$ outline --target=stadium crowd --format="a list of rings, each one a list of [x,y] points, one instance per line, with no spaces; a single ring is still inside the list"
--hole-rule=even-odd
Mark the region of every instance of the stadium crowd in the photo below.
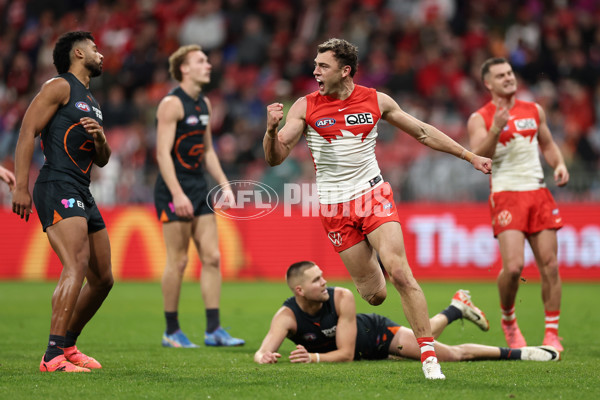
[[[297,145],[289,159],[279,168],[267,169],[262,148],[267,104],[277,100],[289,107],[293,99],[318,89],[312,75],[315,45],[331,37],[342,37],[357,45],[361,56],[355,82],[389,94],[409,113],[437,127],[466,147],[466,122],[470,114],[490,99],[480,80],[479,65],[491,55],[508,58],[519,78],[519,98],[540,103],[546,111],[550,128],[567,161],[572,178],[567,188],[558,190],[548,183],[557,201],[600,201],[600,3],[593,0],[508,0],[504,1],[432,0],[191,0],[100,0],[48,2],[41,0],[0,0],[0,159],[4,167],[14,170],[14,151],[23,113],[42,83],[56,74],[51,53],[57,37],[66,31],[82,29],[92,32],[104,58],[103,75],[92,81],[91,89],[102,107],[106,135],[114,152],[107,167],[95,169],[92,190],[97,202],[104,205],[151,202],[157,172],[155,114],[158,102],[176,83],[169,78],[167,56],[183,44],[198,43],[208,55],[213,68],[211,84],[205,88],[213,106],[212,126],[216,149],[228,179],[253,179],[281,189],[285,182],[314,182],[314,166],[309,152]],[[392,185],[398,201],[486,201],[488,194],[487,177],[465,168],[461,161],[427,149],[407,135],[398,135],[388,124],[381,124],[377,156],[384,176]],[[44,159],[38,145],[31,171],[37,173]],[[7,186],[0,186],[0,205],[11,203]]]

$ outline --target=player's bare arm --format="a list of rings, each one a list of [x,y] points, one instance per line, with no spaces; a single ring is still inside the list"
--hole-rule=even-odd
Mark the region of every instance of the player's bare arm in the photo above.
[[[102,126],[95,119],[88,117],[83,117],[80,121],[87,133],[93,136],[96,153],[94,157],[94,164],[98,165],[99,167],[103,167],[107,164],[111,154],[111,150],[107,142]]]
[[[171,157],[171,152],[174,145],[177,122],[184,117],[183,105],[180,100],[175,96],[166,96],[160,103],[157,110],[157,159],[161,175],[172,195],[175,212],[178,217],[189,219],[193,219],[193,207],[191,202],[182,189],[176,176],[174,163]]]
[[[538,134],[538,140],[540,148],[545,160],[554,169],[554,180],[558,186],[563,186],[567,184],[569,180],[569,173],[564,161],[562,154],[557,144],[553,139],[547,123],[545,113],[541,106],[536,104],[539,113],[540,123]]]
[[[293,148],[297,143],[306,129],[306,123],[305,119],[306,115],[307,102],[305,97],[301,97],[293,104],[288,113],[285,125],[278,132],[278,127],[283,117],[283,104],[279,103],[273,103],[267,107],[267,129],[263,141],[263,146],[265,153],[265,158],[269,165],[274,166],[281,164],[287,157]]]
[[[336,311],[338,315],[338,322],[336,330],[336,341],[337,351],[326,353],[320,356],[321,361],[342,361],[344,362],[353,361],[354,357],[355,347],[357,335],[356,310],[355,300],[351,291],[345,288],[335,287],[335,301]]]
[[[294,314],[292,310],[285,306],[280,308],[274,316],[271,322],[270,328],[261,345],[261,346],[254,356],[254,362],[261,364],[271,364],[276,363],[281,356],[277,351],[285,339],[291,332],[295,332],[297,326]]]
[[[29,174],[34,148],[35,137],[39,135],[43,129],[49,122],[60,106],[67,104],[70,96],[70,85],[65,79],[59,78],[53,78],[45,83],[30,105],[25,113],[21,127],[16,148],[15,178],[16,182],[12,200],[13,212],[19,215],[27,221],[31,212],[32,202],[31,196],[29,192]]]
[[[402,110],[396,102],[391,97],[386,94],[378,92],[377,95],[382,118],[398,128],[404,131],[423,144],[435,150],[442,151],[464,159],[471,163],[476,169],[487,174],[491,172],[492,161],[488,158],[479,156],[468,151],[459,144],[436,128],[417,119]]]
[[[213,145],[211,128],[209,123],[206,128],[204,136],[204,161],[207,171],[222,189],[222,194],[226,197],[221,203],[228,206],[227,207],[235,205],[235,199],[228,180],[223,170]],[[205,98],[206,103],[208,108],[209,116],[212,115],[212,109],[211,104],[208,98]]]
[[[509,118],[508,108],[504,99],[499,98],[492,125],[488,131],[483,118],[479,113],[474,113],[468,118],[467,127],[470,147],[474,153],[479,154],[485,157],[493,157],[495,153],[496,147],[501,133],[508,122]]]
[[[324,353],[309,353],[305,347],[301,345],[297,345],[295,350],[290,353],[290,362],[295,363],[326,362],[346,362],[353,361],[357,334],[355,301],[353,295],[348,289],[337,287],[335,289],[335,305],[338,316],[338,320],[336,330],[336,350]]]

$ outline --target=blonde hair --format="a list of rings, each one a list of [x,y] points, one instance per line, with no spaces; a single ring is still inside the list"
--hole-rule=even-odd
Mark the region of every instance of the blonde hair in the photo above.
[[[202,51],[201,47],[198,45],[185,45],[187,46],[182,46],[173,53],[169,58],[169,72],[172,78],[180,82],[182,81],[181,65],[185,63],[188,53],[195,51]]]

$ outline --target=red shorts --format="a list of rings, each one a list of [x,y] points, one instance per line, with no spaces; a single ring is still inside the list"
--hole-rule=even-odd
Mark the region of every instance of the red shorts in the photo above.
[[[347,249],[364,240],[368,234],[384,223],[392,221],[400,223],[396,207],[394,203],[392,190],[390,184],[385,182],[367,193],[353,200],[347,202],[334,204],[320,204],[320,214],[321,220],[329,239],[332,243],[335,251],[340,252]]]
[[[493,230],[495,238],[500,233],[507,230],[518,230],[523,232],[527,235],[549,229],[559,229],[563,226],[562,219],[558,208],[550,192],[546,187],[541,189],[529,191],[508,191],[492,193],[489,199]]]

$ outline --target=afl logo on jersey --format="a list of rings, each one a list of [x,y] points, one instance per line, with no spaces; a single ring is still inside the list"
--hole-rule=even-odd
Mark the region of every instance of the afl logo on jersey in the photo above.
[[[317,128],[325,128],[333,126],[336,122],[336,120],[332,118],[323,118],[318,120],[317,120],[315,124]]]
[[[315,333],[309,332],[304,334],[303,337],[306,341],[315,341],[317,339],[317,335]]]
[[[90,112],[91,108],[90,107],[87,103],[83,102],[79,101],[81,102],[77,102],[75,105],[77,108],[85,112]]]
[[[190,115],[186,120],[186,124],[193,126],[198,124],[199,122],[199,120],[197,116],[195,115]]]

